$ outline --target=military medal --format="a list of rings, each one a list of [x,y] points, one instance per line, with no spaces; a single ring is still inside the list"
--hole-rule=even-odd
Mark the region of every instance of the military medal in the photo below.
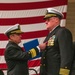
[[[53,35],[48,41],[47,47],[48,46],[53,46],[54,44],[55,35]]]

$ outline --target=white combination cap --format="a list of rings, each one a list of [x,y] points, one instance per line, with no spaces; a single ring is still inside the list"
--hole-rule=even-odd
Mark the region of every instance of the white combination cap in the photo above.
[[[52,17],[59,17],[61,19],[64,17],[62,13],[62,12],[59,11],[59,10],[52,8],[47,8],[46,13],[44,17],[44,19],[46,19]]]
[[[6,30],[4,34],[8,35],[13,34],[19,34],[23,33],[20,28],[20,25],[18,24],[16,24],[12,26]]]

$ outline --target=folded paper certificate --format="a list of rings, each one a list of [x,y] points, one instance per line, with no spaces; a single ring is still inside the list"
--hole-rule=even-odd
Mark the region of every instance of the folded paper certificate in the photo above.
[[[24,49],[27,53],[30,49],[34,48],[39,45],[38,39],[34,39],[34,40],[29,41],[23,44],[24,48]],[[38,53],[40,54],[33,58],[30,58],[31,61],[32,59],[40,57],[41,53]]]
[[[39,45],[38,39],[34,39],[34,40],[29,41],[23,44],[25,50],[27,53],[30,49],[34,48]]]

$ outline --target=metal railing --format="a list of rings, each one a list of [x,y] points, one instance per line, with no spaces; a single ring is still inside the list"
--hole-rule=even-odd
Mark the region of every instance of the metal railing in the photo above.
[[[34,71],[36,75],[38,75],[37,71],[34,69],[28,69]]]
[[[4,75],[4,74],[3,70],[7,70],[8,69],[0,69],[0,75]],[[34,71],[36,75],[38,75],[37,71],[34,69],[29,69],[30,72],[31,70]]]
[[[0,69],[0,75],[4,75],[3,71]]]

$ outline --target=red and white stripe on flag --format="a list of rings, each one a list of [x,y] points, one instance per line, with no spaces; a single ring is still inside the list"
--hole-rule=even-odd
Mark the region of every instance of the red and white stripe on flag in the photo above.
[[[8,41],[7,37],[4,34],[5,30],[9,27],[17,23],[19,23],[20,24],[22,29],[25,33],[26,34],[23,34],[22,42],[20,44],[21,47],[23,47],[23,43],[33,39],[38,38],[40,44],[41,43],[42,43],[44,39],[48,33],[48,31],[46,29],[45,24],[43,18],[44,15],[47,7],[48,9],[49,7],[58,9],[59,10],[63,13],[64,17],[61,22],[61,25],[64,26],[66,21],[67,5],[67,0],[13,0],[15,1],[11,0],[0,0],[0,69],[7,69],[7,67],[4,57],[4,52],[6,45]],[[28,66],[29,64],[29,68],[31,68],[35,69],[38,73],[39,75],[40,59],[41,57],[38,58],[30,61],[29,60]],[[35,72],[31,71],[30,70],[30,75],[35,74]],[[7,70],[4,70],[4,74],[6,75],[8,74],[6,74]]]

